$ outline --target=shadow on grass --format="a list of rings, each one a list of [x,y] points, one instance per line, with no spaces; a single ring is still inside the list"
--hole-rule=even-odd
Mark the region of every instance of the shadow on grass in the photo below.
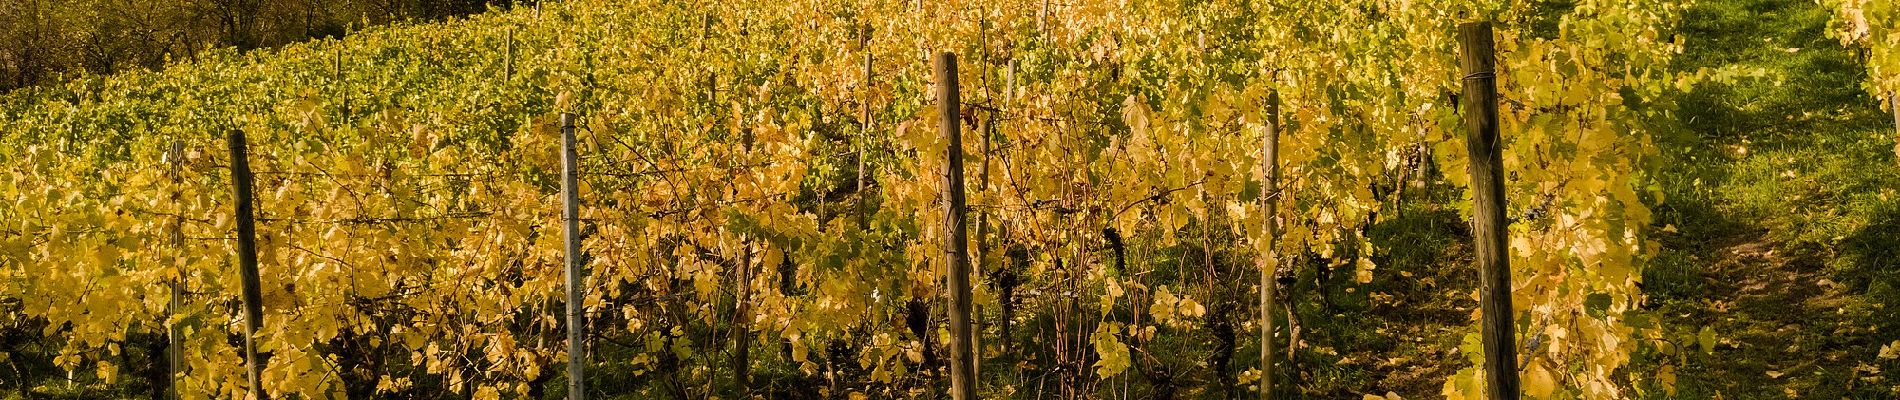
[[[1445,380],[1469,363],[1455,351],[1472,324],[1468,316],[1477,304],[1467,295],[1475,290],[1476,272],[1472,265],[1467,225],[1444,197],[1458,193],[1433,185],[1419,192],[1427,196],[1407,200],[1405,212],[1374,224],[1365,233],[1376,248],[1371,259],[1377,266],[1369,282],[1357,283],[1353,263],[1357,251],[1344,248],[1332,261],[1308,256],[1297,282],[1289,290],[1304,326],[1304,344],[1295,367],[1303,375],[1293,381],[1311,398],[1359,398],[1362,394],[1394,392],[1409,396],[1430,397],[1440,391]]]
[[[1873,305],[1868,323],[1874,323],[1885,338],[1892,339],[1900,333],[1900,210],[1891,210],[1875,218],[1874,222],[1848,237],[1840,243],[1837,256],[1834,263],[1837,275],[1847,290],[1864,294]]]

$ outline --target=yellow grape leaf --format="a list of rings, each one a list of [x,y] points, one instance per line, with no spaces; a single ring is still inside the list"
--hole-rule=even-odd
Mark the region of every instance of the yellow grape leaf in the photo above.
[[[472,396],[472,399],[479,400],[497,400],[501,398],[499,391],[496,387],[484,385]]]
[[[1114,337],[1122,329],[1118,323],[1110,323],[1102,326],[1093,334],[1092,340],[1094,348],[1101,357],[1095,364],[1097,374],[1104,378],[1118,375],[1131,365],[1131,359],[1128,347]]]
[[[1389,391],[1382,395],[1367,394],[1363,395],[1362,400],[1403,400],[1402,397],[1394,392]]]
[[[1545,367],[1540,364],[1533,364],[1528,368],[1523,377],[1523,392],[1532,398],[1541,399],[1548,399],[1555,392],[1557,383],[1554,376]]]
[[[1169,318],[1174,314],[1175,306],[1178,300],[1171,292],[1167,286],[1165,285],[1159,287],[1154,295],[1155,303],[1151,306],[1150,311],[1151,315],[1159,319],[1165,320]]]
[[[907,346],[902,349],[903,354],[908,361],[914,364],[921,364],[924,360],[923,355],[919,349],[922,345],[915,345],[913,346]],[[912,344],[916,344],[914,340]]]
[[[1181,315],[1188,317],[1197,317],[1205,314],[1205,307],[1190,298],[1181,298],[1176,307]]]
[[[1259,380],[1260,374],[1260,370],[1257,368],[1250,368],[1247,370],[1242,372],[1237,375],[1237,383],[1243,385],[1249,385]]]
[[[1677,390],[1676,386],[1677,378],[1673,365],[1663,365],[1656,374],[1657,381],[1662,385],[1666,393],[1670,397],[1675,397]]]
[[[1462,370],[1446,381],[1441,392],[1448,400],[1454,399],[1477,400],[1484,398],[1485,392],[1480,380],[1482,373],[1478,367],[1472,366]]]
[[[100,361],[97,365],[98,367],[97,376],[103,381],[108,384],[117,382],[118,372],[118,366],[112,362],[106,361]]]
[[[1147,136],[1149,131],[1150,111],[1144,100],[1138,95],[1130,95],[1125,100],[1123,106],[1123,113],[1125,121],[1135,136]]]
[[[1362,284],[1367,284],[1371,282],[1372,278],[1372,272],[1377,266],[1368,258],[1364,257],[1360,257],[1355,264],[1355,282]]]

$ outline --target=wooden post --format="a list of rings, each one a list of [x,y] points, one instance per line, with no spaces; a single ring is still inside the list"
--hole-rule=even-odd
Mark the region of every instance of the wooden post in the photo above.
[[[510,29],[506,31],[504,51],[504,63],[503,68],[504,78],[503,82],[512,81],[513,63],[515,49],[514,30]]]
[[[857,157],[857,220],[860,230],[868,227],[866,180],[867,171],[866,162],[870,148],[871,116],[870,105],[873,83],[873,66],[874,56],[869,47],[869,29],[868,24],[864,29],[862,44],[865,52],[863,74],[865,84],[862,93],[860,116],[861,127]]]
[[[983,156],[979,172],[979,191],[988,190],[991,180],[990,171],[993,148],[992,138],[996,129],[996,118],[1000,111],[995,111],[979,120],[978,132],[982,135],[981,151]],[[986,271],[983,260],[989,257],[990,251],[988,239],[991,234],[989,226],[990,222],[988,213],[978,212],[977,217],[976,236],[977,248],[974,259],[974,271]],[[972,352],[973,376],[981,376],[981,365],[982,355],[981,334],[987,325],[986,317],[980,305],[974,305],[972,316],[977,319],[974,329],[977,333],[972,336]],[[1015,59],[1007,62],[1005,93],[1000,108],[1009,109],[1010,94],[1013,90]],[[990,286],[995,289],[995,283],[993,279]]]
[[[1494,400],[1517,400],[1520,396],[1516,360],[1507,241],[1508,233],[1504,210],[1501,147],[1498,126],[1498,107],[1494,64],[1493,31],[1490,22],[1472,22],[1459,25],[1463,79],[1462,111],[1466,129],[1473,200],[1472,225],[1480,283],[1481,331],[1488,398]]]
[[[988,188],[990,179],[988,173],[990,163],[991,137],[994,122],[993,115],[976,119],[977,126],[975,130],[982,138],[980,149],[982,156],[979,167],[979,186],[977,190],[980,193]],[[988,256],[989,249],[987,239],[989,234],[988,227],[989,221],[987,213],[978,210],[975,214],[976,221],[975,232],[976,250],[965,257],[972,271],[983,271],[983,259]],[[984,326],[982,305],[972,304],[972,311],[968,314],[972,320],[971,327],[971,351],[972,377],[980,377],[981,343],[981,333]]]
[[[167,398],[174,400],[181,398],[178,389],[179,377],[183,371],[183,359],[180,342],[183,338],[181,330],[176,326],[178,312],[182,309],[184,300],[183,293],[185,289],[183,273],[183,269],[178,269],[170,284],[171,294],[167,325],[168,344],[166,349],[167,367]],[[171,204],[182,205],[182,191],[178,189],[181,182],[181,167],[183,163],[183,141],[173,141],[167,153],[166,158],[171,167],[171,177],[173,188],[171,195]],[[170,241],[173,250],[180,252],[181,259],[184,245],[182,231],[183,218],[181,213],[173,216]],[[179,260],[173,259],[175,266]]]
[[[342,49],[340,45],[333,51],[333,83],[339,93],[333,94],[342,99],[344,126],[353,126],[353,110],[350,97],[344,84],[342,73]]]
[[[980,150],[982,157],[978,175],[979,185],[978,192],[988,190],[990,183],[990,170],[993,146],[992,137],[996,128],[996,117],[999,112],[992,112],[977,120],[979,125],[976,130],[981,136]],[[974,259],[978,265],[974,268],[979,271],[983,270],[981,263],[983,259],[988,257],[989,248],[987,239],[989,235],[989,224],[988,213],[980,211],[976,213],[977,223],[975,229],[977,248]],[[1013,87],[1015,60],[1010,60],[1007,64],[1005,73],[1006,77],[1006,87],[1000,107],[1004,109],[1008,109],[1009,92]],[[981,352],[981,347],[977,345],[977,351]],[[982,312],[975,313],[980,317]]]
[[[1897,130],[1900,130],[1900,90],[1896,90],[1895,92],[1891,92],[1889,96],[1890,109],[1894,117],[1895,124]]]
[[[1896,159],[1896,163],[1900,165],[1900,88],[1895,91],[1890,93],[1889,98],[1889,107],[1893,115],[1896,129],[1894,152]]]
[[[1273,314],[1276,309],[1277,285],[1275,279],[1280,261],[1277,249],[1279,233],[1277,207],[1281,191],[1278,186],[1278,150],[1279,96],[1276,89],[1269,93],[1262,154],[1263,180],[1264,184],[1261,193],[1261,201],[1264,209],[1266,250],[1262,260],[1259,296],[1261,325],[1260,338],[1262,350],[1260,356],[1260,390],[1263,399],[1274,399],[1274,377],[1278,371],[1273,367],[1275,350]]]
[[[1038,33],[1042,40],[1046,42],[1050,40],[1050,36],[1048,22],[1050,11],[1050,0],[1042,0],[1041,9],[1038,15]]]
[[[981,139],[979,150],[982,156],[979,166],[979,185],[976,191],[980,193],[989,186],[988,168],[990,160],[990,139],[994,112],[980,117],[973,111],[972,116],[976,125],[974,131],[978,133]],[[987,20],[983,17],[979,17],[978,25],[979,29],[978,36],[979,49],[978,60],[979,89],[985,102],[994,104],[994,97],[990,92],[989,81],[990,56],[987,46]],[[982,261],[988,254],[987,237],[988,214],[982,211],[975,211],[975,232],[976,250],[965,257],[974,271],[981,271],[983,266]],[[967,314],[971,319],[971,351],[972,369],[969,376],[980,377],[981,343],[981,334],[984,324],[981,304],[972,304],[972,311]],[[987,15],[980,11],[978,15]]]
[[[268,398],[261,386],[261,367],[257,354],[256,335],[262,324],[260,281],[255,240],[255,226],[252,191],[253,177],[248,165],[246,139],[241,129],[229,132],[228,141],[231,158],[230,162],[231,176],[235,189],[235,207],[239,266],[244,314],[244,342],[248,388],[253,398],[262,399]]]
[[[735,331],[734,352],[732,356],[735,383],[740,388],[740,398],[750,398],[750,388],[749,371],[750,361],[749,346],[751,339],[750,323],[752,314],[749,301],[752,277],[753,249],[748,242],[742,249],[741,260],[738,265],[737,278],[735,319],[732,323]]]
[[[946,143],[947,158],[944,173],[945,184],[944,203],[945,209],[944,242],[950,308],[949,313],[952,339],[951,346],[951,399],[956,400],[975,400],[974,356],[970,317],[972,307],[969,281],[970,269],[967,257],[967,240],[965,222],[965,200],[960,129],[960,111],[956,58],[954,53],[944,52],[939,54],[935,64],[941,131]]]
[[[569,357],[568,374],[568,400],[585,400],[583,363],[585,350],[583,339],[584,322],[583,317],[584,301],[583,296],[578,211],[577,161],[575,139],[575,114],[563,113],[560,120],[563,137],[563,177],[562,194],[564,206],[563,217],[566,258],[565,273],[568,353]]]

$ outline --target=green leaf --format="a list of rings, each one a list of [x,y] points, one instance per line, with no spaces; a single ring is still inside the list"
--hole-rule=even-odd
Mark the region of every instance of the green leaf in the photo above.
[[[1603,293],[1592,293],[1586,297],[1584,303],[1586,314],[1591,316],[1600,318],[1604,316],[1611,303],[1611,298],[1609,294]]]
[[[1250,203],[1259,199],[1262,194],[1263,185],[1261,181],[1250,178],[1248,178],[1243,185],[1241,190],[1238,195],[1237,201]]]
[[[1645,314],[1633,310],[1622,313],[1625,324],[1633,328],[1640,329],[1649,329],[1656,328],[1656,324],[1653,318]]]

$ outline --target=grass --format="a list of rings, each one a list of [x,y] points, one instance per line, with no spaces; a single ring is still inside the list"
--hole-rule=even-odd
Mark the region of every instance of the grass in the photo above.
[[[1365,232],[1377,250],[1371,259],[1379,266],[1370,283],[1354,283],[1350,268],[1323,274],[1324,262],[1304,266],[1296,284],[1286,288],[1301,314],[1302,349],[1291,369],[1300,372],[1292,381],[1304,398],[1360,398],[1364,394],[1397,393],[1406,396],[1429,398],[1440,392],[1445,380],[1469,363],[1457,350],[1466,334],[1475,328],[1471,315],[1477,304],[1471,297],[1447,293],[1470,293],[1476,289],[1467,224],[1449,205],[1460,192],[1443,184],[1429,184],[1409,192],[1401,213],[1383,219]]]
[[[1670,200],[1659,211],[1658,224],[1676,230],[1659,236],[1663,249],[1644,274],[1650,309],[1663,317],[1681,351],[1651,350],[1639,355],[1631,373],[1642,376],[1672,365],[1681,377],[1674,396],[1658,388],[1644,388],[1651,398],[1729,399],[1812,398],[1890,398],[1900,391],[1884,374],[1900,364],[1876,357],[1880,347],[1896,339],[1895,310],[1900,310],[1900,296],[1894,292],[1900,244],[1900,178],[1892,152],[1893,127],[1889,118],[1859,86],[1866,77],[1855,54],[1824,35],[1829,10],[1807,0],[1725,0],[1700,2],[1687,13],[1683,31],[1691,39],[1676,68],[1762,71],[1762,77],[1707,83],[1680,95],[1680,130],[1665,139],[1673,150],[1659,177]],[[1704,326],[1716,334],[1716,346],[1706,350],[1695,347],[1694,337]]]
[[[1653,231],[1662,246],[1644,272],[1645,307],[1663,319],[1668,345],[1641,350],[1626,371],[1634,382],[1670,367],[1679,377],[1673,391],[1647,384],[1627,390],[1638,398],[1678,399],[1895,398],[1900,388],[1887,371],[1900,369],[1900,360],[1878,358],[1879,348],[1900,339],[1900,196],[1900,169],[1895,166],[1892,119],[1860,86],[1866,77],[1856,54],[1824,34],[1831,10],[1806,0],[1706,0],[1687,11],[1682,29],[1689,42],[1675,67],[1686,72],[1704,68],[1748,72],[1756,77],[1706,83],[1676,94],[1674,126],[1658,137],[1666,152],[1655,176],[1665,191]],[[1408,205],[1407,215],[1377,225],[1368,233],[1384,254],[1377,256],[1381,271],[1369,285],[1321,282],[1322,290],[1296,288],[1309,346],[1295,366],[1303,375],[1294,380],[1307,397],[1350,398],[1391,391],[1413,398],[1434,398],[1445,378],[1468,363],[1454,351],[1472,324],[1470,299],[1433,293],[1470,293],[1468,234],[1456,213],[1438,210],[1444,199],[1424,199]],[[1715,336],[1713,347],[1704,350],[1696,340],[1705,327]]]
[[[1643,349],[1626,371],[1634,382],[1670,367],[1679,376],[1674,392],[1651,385],[1627,388],[1635,397],[1666,399],[1893,398],[1900,395],[1900,383],[1885,375],[1900,368],[1900,360],[1878,358],[1879,349],[1900,339],[1900,174],[1893,151],[1895,133],[1891,118],[1860,86],[1866,77],[1856,54],[1824,34],[1831,10],[1805,0],[1707,0],[1687,11],[1682,29],[1689,41],[1675,68],[1746,71],[1758,77],[1705,83],[1675,95],[1678,113],[1673,127],[1659,138],[1666,152],[1656,176],[1666,193],[1653,228],[1661,248],[1644,273],[1645,307],[1663,319],[1668,345]],[[1457,215],[1420,214],[1375,226],[1374,242],[1391,251],[1380,263],[1384,272],[1358,296],[1348,295],[1337,306],[1308,300],[1315,347],[1299,366],[1313,376],[1301,382],[1308,396],[1357,399],[1356,394],[1394,392],[1415,397],[1433,398],[1444,378],[1465,362],[1450,351],[1469,328],[1470,300],[1421,297],[1424,293],[1468,293],[1471,280],[1458,274],[1469,261]],[[1703,350],[1696,339],[1705,327],[1715,336],[1714,346]],[[1395,297],[1389,302],[1365,302],[1374,295]]]
[[[1900,388],[1887,371],[1900,370],[1900,361],[1878,358],[1879,348],[1900,338],[1900,171],[1893,152],[1893,121],[1860,86],[1865,77],[1855,54],[1824,34],[1830,11],[1810,0],[1703,0],[1686,13],[1682,30],[1689,43],[1675,66],[1678,70],[1721,69],[1759,72],[1759,77],[1707,83],[1677,94],[1675,126],[1659,138],[1666,154],[1656,176],[1668,198],[1657,206],[1656,239],[1663,245],[1644,272],[1645,307],[1663,319],[1671,346],[1643,350],[1626,370],[1630,377],[1651,376],[1668,367],[1680,376],[1674,392],[1651,386],[1629,388],[1641,397],[1701,399],[1840,398],[1896,398]],[[1433,398],[1447,377],[1469,363],[1456,350],[1473,325],[1469,296],[1475,285],[1464,221],[1447,207],[1458,194],[1440,185],[1428,185],[1397,214],[1365,231],[1380,251],[1373,258],[1380,268],[1370,284],[1353,283],[1349,272],[1328,274],[1326,265],[1308,263],[1287,291],[1300,316],[1302,339],[1291,382],[1306,398],[1355,398],[1392,391],[1413,398]],[[113,392],[132,398],[132,389],[87,384],[39,386],[30,398],[79,398]],[[809,397],[815,388],[791,370],[755,370],[757,381],[785,388],[781,397]],[[1234,348],[1236,369],[1245,369],[1258,348]],[[1701,348],[1696,337],[1705,327],[1715,334],[1714,347]],[[1178,373],[1210,389],[1211,374]],[[593,376],[629,376],[632,372],[609,366]],[[1156,345],[1181,352],[1200,351],[1190,343]],[[563,385],[551,384],[547,397],[557,397]],[[1019,371],[991,370],[1006,377]],[[1179,369],[1206,368],[1184,363]]]

